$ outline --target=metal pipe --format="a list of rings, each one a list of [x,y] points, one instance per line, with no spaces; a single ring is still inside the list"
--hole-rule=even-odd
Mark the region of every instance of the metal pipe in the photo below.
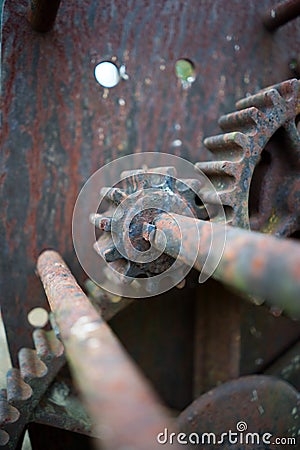
[[[300,0],[288,0],[280,3],[276,6],[272,8],[264,15],[263,22],[266,28],[270,31],[274,31],[288,22],[294,19],[300,15]]]
[[[223,253],[215,271],[212,276],[222,282],[245,293],[265,299],[266,303],[294,319],[300,318],[300,245],[295,240],[283,239],[268,235],[228,226],[226,232],[226,240]],[[185,263],[193,266],[200,271],[209,253],[213,258],[215,253],[219,255],[217,251],[224,243],[224,225],[195,219],[175,214],[160,214],[154,221],[155,230],[148,237],[151,243],[160,250],[178,259],[179,248],[181,248],[180,259]],[[191,260],[192,250],[198,246],[196,260]],[[198,230],[200,238],[198,243],[195,237],[195,224]],[[212,236],[214,244],[211,248]]]
[[[54,251],[46,251],[38,258],[37,269],[56,320],[72,372],[95,426],[97,434],[101,437],[102,449],[111,450],[119,450],[127,448],[138,450],[149,450],[161,448],[157,440],[158,434],[163,432],[164,428],[172,429],[172,423],[147,382],[133,362],[126,353],[108,325],[96,311],[78,284],[59,254]],[[167,444],[164,448],[177,449],[176,445]]]
[[[30,3],[28,11],[28,19],[32,27],[35,31],[42,32],[47,32],[51,30],[54,25],[59,7],[61,0],[30,0]]]

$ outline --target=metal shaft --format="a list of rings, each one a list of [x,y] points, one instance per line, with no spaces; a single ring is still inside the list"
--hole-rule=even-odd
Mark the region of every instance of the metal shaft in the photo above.
[[[276,6],[270,9],[265,15],[263,21],[265,26],[269,31],[273,31],[300,15],[300,0],[289,0],[280,3]]]
[[[30,0],[30,4],[28,12],[28,19],[32,27],[35,31],[42,32],[47,32],[51,30],[54,25],[57,14],[61,0]]]
[[[220,281],[249,295],[257,296],[265,300],[267,304],[282,311],[292,318],[300,318],[300,245],[292,240],[278,238],[268,235],[228,226],[226,233],[226,240],[223,253],[215,271],[212,276]],[[178,250],[181,245],[181,254],[180,259],[188,265],[193,265],[196,269],[201,270],[209,252],[214,256],[214,252],[223,245],[224,230],[223,225],[204,221],[173,214],[160,214],[155,221],[156,230],[149,239],[153,245],[173,257],[178,257]],[[191,250],[198,245],[198,253],[195,261],[191,260]],[[199,243],[194,235],[195,225],[197,226],[200,238]],[[214,244],[211,248],[212,236]]]
[[[100,436],[103,450],[115,450],[129,448],[133,450],[151,450],[161,448],[157,440],[157,435],[163,432],[166,427],[170,430],[172,426],[169,418],[150,387],[131,359],[126,353],[108,325],[103,321],[79,286],[59,254],[53,251],[45,251],[38,259],[37,268],[62,338],[69,363],[74,377],[90,415],[95,424],[96,431]],[[168,445],[164,448],[177,449],[176,445]]]

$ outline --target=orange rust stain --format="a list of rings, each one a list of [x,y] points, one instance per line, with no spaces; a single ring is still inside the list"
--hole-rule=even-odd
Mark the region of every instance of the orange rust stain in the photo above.
[[[263,258],[259,256],[257,256],[253,258],[251,266],[253,273],[259,273],[263,270],[265,266],[265,262]]]

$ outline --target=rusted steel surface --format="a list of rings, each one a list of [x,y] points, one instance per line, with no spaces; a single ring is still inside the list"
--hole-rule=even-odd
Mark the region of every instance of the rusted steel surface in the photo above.
[[[198,288],[195,309],[195,329],[194,352],[194,387],[193,392],[195,398],[216,386],[228,380],[238,378],[240,373],[241,333],[240,319],[241,315],[241,299],[232,293],[227,292],[225,287],[220,288],[219,284],[213,280],[209,280],[205,285]],[[215,338],[219,335],[219,339]]]
[[[184,411],[180,415],[177,422],[179,429],[188,436],[192,433],[198,433],[200,441],[204,439],[204,445],[197,447],[207,450],[218,448],[229,448],[235,450],[242,448],[246,450],[257,450],[263,448],[270,448],[267,443],[257,442],[257,438],[246,442],[246,433],[258,433],[261,437],[265,433],[270,433],[272,445],[276,438],[295,438],[294,445],[298,449],[299,441],[298,431],[300,424],[300,397],[298,392],[286,382],[267,376],[252,376],[242,378],[224,384],[210,391],[196,400]],[[284,449],[288,448],[286,440],[276,444],[276,449]],[[209,442],[206,433],[213,433],[216,437],[215,444],[211,435]],[[228,434],[230,430],[238,435],[232,435],[232,441],[228,441]],[[217,443],[222,437],[222,433],[227,433],[222,445]],[[243,434],[243,442],[241,442],[241,434]],[[190,448],[195,448],[195,445],[190,445]]]
[[[235,101],[249,92],[257,92],[260,88],[294,76],[290,63],[299,51],[299,20],[293,21],[272,35],[264,30],[260,18],[266,10],[274,5],[274,0],[243,2],[233,0],[229,6],[227,0],[155,1],[133,1],[130,5],[122,1],[84,1],[62,2],[54,29],[47,35],[39,35],[31,30],[26,17],[28,2],[7,0],[4,9],[2,60],[3,123],[0,184],[1,192],[0,252],[2,256],[0,264],[1,306],[12,356],[16,364],[18,350],[25,345],[31,345],[31,330],[26,315],[35,306],[48,306],[34,272],[36,259],[42,248],[53,247],[58,248],[82,282],[83,277],[74,257],[70,233],[72,210],[79,189],[91,173],[106,162],[134,151],[161,150],[181,155],[194,162],[216,157],[202,145],[203,137],[219,133],[216,120],[219,116],[233,110]],[[114,327],[168,402],[179,409],[190,401],[192,380],[194,297],[205,294],[205,287],[196,293],[188,289],[132,305],[113,321]],[[93,74],[95,65],[102,60],[110,60],[115,57],[118,65],[125,62],[130,80],[123,81],[114,89],[105,91],[96,84]],[[292,326],[289,321],[271,333],[266,319],[260,346],[266,350],[275,347],[283,350]],[[189,90],[183,89],[174,72],[175,61],[182,56],[191,59],[195,65],[196,79]],[[247,331],[241,335],[241,343],[244,350],[243,367],[248,363]],[[212,344],[215,348],[222,336],[216,335]],[[265,364],[273,358],[273,354],[267,353]],[[220,300],[225,300],[224,294],[221,289]],[[237,352],[234,364],[241,358]]]
[[[161,398],[174,410],[180,410],[187,406],[193,399],[193,361],[194,349],[193,345],[194,333],[194,301],[197,295],[197,290],[188,279],[184,300],[181,290],[174,288],[171,292],[155,297],[137,300],[122,312],[110,322],[113,328],[117,330],[117,334],[125,344],[126,348],[131,354],[143,371],[154,385]],[[140,343],[147,343],[151,341],[152,345],[144,346]],[[122,319],[121,324],[118,320]]]
[[[85,283],[85,286],[89,295],[89,299],[90,299],[93,305],[99,312],[104,320],[108,321],[121,311],[132,303],[134,299],[125,298],[111,294],[103,290],[91,280],[87,279]]]
[[[78,393],[68,374],[59,374],[54,383],[49,388],[33,412],[32,422],[71,431],[93,437],[99,437],[95,433],[90,417],[88,416],[82,403],[78,396]]]
[[[292,79],[271,87],[266,88],[260,92],[241,100],[236,103],[237,111],[221,117],[219,123],[225,134],[208,138],[203,142],[215,155],[218,160],[211,162],[201,162],[195,165],[208,176],[214,185],[222,202],[227,209],[228,220],[233,224],[245,228],[249,227],[249,214],[251,228],[263,232],[286,236],[290,236],[300,228],[300,205],[299,201],[300,183],[300,138],[295,121],[300,112],[300,81]],[[208,201],[214,202],[214,198],[208,198]]]
[[[270,9],[267,12],[264,16],[263,21],[265,26],[269,31],[273,31],[280,27],[284,25],[288,22],[296,18],[300,15],[300,0],[286,0],[288,1],[283,1],[277,5],[275,5]]]
[[[30,4],[28,10],[28,19],[33,30],[40,32],[48,32],[53,28],[59,7],[61,0],[30,0]]]
[[[255,373],[260,373],[267,369],[270,365],[288,351],[299,338],[300,331],[299,328],[299,321],[293,321],[282,315],[278,318],[278,314],[270,314],[270,310],[264,307],[258,308],[250,302],[243,302],[241,306],[242,309],[240,326],[242,331],[240,365],[240,375],[244,376]]]
[[[293,21],[272,36],[266,33],[259,18],[265,10],[273,6],[273,0],[246,2],[232,1],[229,8],[227,0],[152,2],[136,1],[129,5],[120,0],[99,2],[62,2],[54,29],[48,35],[39,35],[31,30],[26,18],[28,1],[15,2],[7,0],[4,8],[2,53],[3,131],[2,135],[1,196],[2,209],[1,228],[1,251],[2,255],[1,282],[5,295],[1,299],[2,312],[5,320],[10,348],[15,362],[18,349],[30,342],[31,330],[27,322],[27,313],[33,307],[46,305],[34,275],[35,260],[40,250],[48,246],[59,248],[73,268],[77,267],[72,250],[70,227],[73,204],[83,181],[96,169],[105,162],[133,151],[158,150],[179,154],[194,162],[210,158],[210,153],[202,145],[202,137],[217,133],[216,117],[233,109],[235,100],[262,87],[291,77],[289,63],[299,48],[299,21]],[[109,60],[115,56],[118,63],[125,63],[130,78],[105,94],[95,81],[93,74],[95,65],[102,60]],[[192,59],[195,66],[196,78],[190,89],[184,90],[174,72],[175,61],[182,56]],[[177,138],[183,143],[179,148],[171,145]]]
[[[295,387],[300,392],[300,343],[299,341],[294,345],[284,354],[273,363],[265,372],[265,374],[275,376],[282,379],[286,381]]]
[[[197,206],[195,192],[199,191],[201,184],[199,180],[195,179],[183,180],[177,179],[176,169],[172,167],[155,167],[157,168],[134,170],[121,173],[122,181],[119,186],[112,188],[104,188],[104,198],[110,202],[109,210],[102,214],[91,214],[90,220],[98,230],[107,232],[101,234],[94,247],[98,254],[115,270],[114,274],[119,277],[121,282],[128,283],[141,274],[149,278],[146,289],[151,293],[154,288],[151,277],[165,272],[174,264],[174,258],[166,254],[154,254],[149,245],[143,236],[143,224],[152,222],[160,211],[169,211],[188,216],[207,217],[207,213],[204,206]],[[175,283],[178,278],[178,272],[168,272],[169,277],[174,277]]]
[[[26,426],[32,417],[32,412],[39,402],[41,398],[65,362],[62,343],[56,339],[53,331],[45,331],[37,328],[33,335],[33,339],[36,349],[22,348],[19,353],[19,365],[20,369],[13,368],[8,371],[7,376],[7,385],[6,390],[3,390],[2,400],[0,403],[0,447],[4,449],[13,449],[18,448]]]
[[[76,381],[88,409],[92,417],[97,431],[100,435],[104,448],[114,450],[121,449],[125,446],[139,450],[159,447],[155,437],[167,425],[172,427],[171,421],[156,398],[150,387],[123,349],[109,327],[98,314],[83,292],[60,256],[55,251],[45,251],[38,259],[37,269],[43,283],[47,297],[61,332],[61,336],[64,343],[67,357],[70,363]]]
[[[229,226],[226,232],[226,240],[223,253],[219,263],[213,275],[214,278],[246,294],[257,296],[262,299],[266,298],[266,303],[280,314],[283,312],[291,318],[300,318],[300,278],[299,274],[300,260],[300,244],[295,242]],[[155,227],[160,233],[155,232],[149,242],[159,249],[165,248],[165,252],[175,257],[180,257],[187,265],[192,264],[198,271],[202,269],[209,253],[213,255],[224,243],[223,238],[224,228],[222,224],[212,223],[181,216],[177,214],[170,215],[162,214],[157,216],[154,222]],[[191,260],[191,249],[198,246],[198,254],[196,260]],[[200,241],[195,243],[194,229],[195,223],[199,231]],[[162,233],[166,237],[166,242],[162,237]],[[181,245],[181,254],[178,250]]]

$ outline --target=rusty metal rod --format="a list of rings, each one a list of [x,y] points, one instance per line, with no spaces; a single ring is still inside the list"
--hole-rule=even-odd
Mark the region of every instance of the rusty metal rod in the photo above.
[[[299,16],[300,14],[300,0],[289,0],[280,3],[276,6],[267,11],[268,12],[264,15],[263,22],[265,26],[269,31],[273,31]]]
[[[53,28],[61,0],[30,0],[28,11],[28,19],[32,27],[35,31],[42,32],[48,32]]]
[[[37,268],[62,338],[65,347],[66,355],[71,367],[72,372],[87,408],[95,424],[96,432],[101,438],[102,449],[111,450],[119,450],[127,448],[138,450],[149,450],[158,449],[162,447],[157,441],[157,435],[162,432],[165,428],[172,429],[173,425],[165,410],[160,404],[150,386],[122,347],[110,328],[102,319],[79,286],[59,254],[54,251],[45,251],[38,259]],[[165,447],[175,449],[179,447],[170,444]]]
[[[248,295],[257,296],[265,300],[267,304],[278,309],[294,319],[300,319],[300,245],[296,241],[278,238],[268,235],[228,226],[226,233],[226,241],[223,253],[215,271],[212,276],[224,283]],[[178,257],[178,251],[181,244],[181,254],[180,259],[188,265],[194,265],[195,269],[201,270],[209,252],[213,258],[217,248],[224,245],[224,230],[223,225],[190,218],[175,214],[161,214],[153,221],[156,229],[149,237],[150,242],[156,247],[174,258]],[[196,260],[191,260],[191,250],[198,246]],[[199,243],[195,237],[195,223],[200,237]],[[214,245],[210,249],[212,234],[214,239]]]

